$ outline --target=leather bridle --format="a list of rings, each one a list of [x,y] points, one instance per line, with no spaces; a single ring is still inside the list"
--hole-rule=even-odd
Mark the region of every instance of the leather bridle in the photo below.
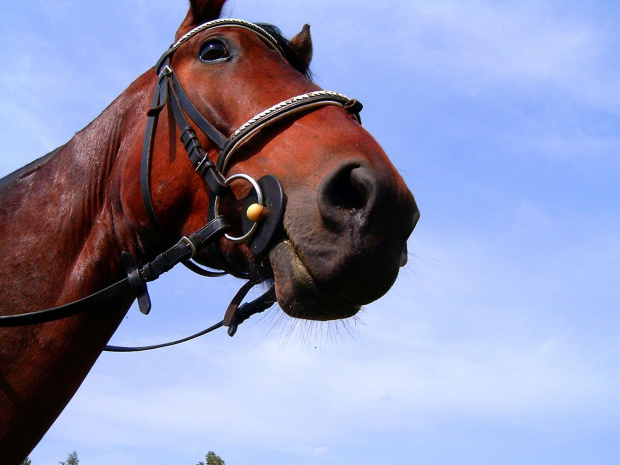
[[[228,138],[207,120],[196,108],[188,97],[172,67],[172,58],[176,50],[200,32],[221,27],[243,28],[257,34],[263,42],[286,59],[284,51],[276,39],[263,27],[243,20],[235,19],[218,19],[198,26],[179,39],[164,53],[155,66],[158,79],[148,116],[142,153],[141,174],[141,192],[146,211],[151,223],[166,244],[173,243],[158,219],[151,197],[150,170],[155,132],[161,110],[169,107],[190,161],[209,189],[211,202],[208,222],[202,229],[181,239],[139,270],[129,252],[123,252],[122,259],[127,277],[111,286],[72,303],[40,311],[15,315],[0,316],[0,326],[19,326],[44,323],[74,315],[117,299],[121,294],[131,290],[136,295],[140,311],[145,314],[149,313],[151,305],[146,283],[154,280],[179,263],[183,263],[193,271],[206,276],[218,276],[227,273],[204,269],[190,260],[195,254],[224,237],[234,242],[245,242],[253,256],[260,256],[267,251],[275,233],[281,226],[285,204],[285,198],[281,183],[274,175],[267,175],[256,181],[247,174],[237,174],[226,178],[225,173],[233,155],[258,132],[292,115],[330,105],[342,107],[360,121],[361,104],[339,93],[321,90],[292,97],[261,112],[243,124]],[[233,337],[239,324],[252,315],[266,310],[276,302],[274,285],[252,302],[240,304],[250,289],[264,280],[254,279],[244,284],[232,300],[222,321],[205,330],[183,339],[163,344],[135,348],[107,346],[105,350],[121,352],[145,350],[173,345],[198,337],[222,326],[227,326],[229,335]],[[257,203],[267,213],[258,221],[242,218],[242,236],[229,236],[230,224],[218,213],[219,199],[228,193],[232,182],[240,179],[249,182],[252,190],[243,204]],[[187,116],[219,151],[216,164],[210,160]]]

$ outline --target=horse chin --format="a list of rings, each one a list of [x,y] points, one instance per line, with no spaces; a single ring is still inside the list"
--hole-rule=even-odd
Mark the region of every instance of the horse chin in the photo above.
[[[311,274],[295,250],[294,246],[290,240],[285,239],[275,245],[269,253],[269,258],[275,279],[278,304],[290,317],[312,320],[328,320],[343,319],[353,316],[360,310],[361,306],[343,297],[318,287]]]

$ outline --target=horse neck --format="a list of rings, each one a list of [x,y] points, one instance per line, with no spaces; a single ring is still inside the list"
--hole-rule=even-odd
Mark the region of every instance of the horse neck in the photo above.
[[[121,250],[137,253],[141,250],[139,237],[123,217],[120,201],[122,182],[122,170],[118,165],[121,147],[131,143],[131,131],[126,129],[128,116],[138,114],[136,100],[129,91],[118,98],[97,118],[64,145],[49,155],[17,171],[0,182],[0,252],[3,258],[0,268],[0,286],[7,291],[0,296],[0,313],[25,313],[52,307],[76,300],[102,288],[122,277]],[[119,322],[128,305],[129,300],[115,312],[111,312]],[[44,325],[33,330],[47,329]]]
[[[117,99],[96,119],[50,156],[13,174],[4,180],[0,193],[0,248],[5,258],[4,266],[0,270],[0,279],[9,272],[14,283],[16,268],[31,268],[27,273],[36,275],[38,285],[49,291],[44,297],[38,288],[39,302],[43,298],[48,304],[55,304],[60,292],[72,281],[84,292],[91,292],[119,276],[121,249],[140,254],[143,247],[139,237],[123,217],[120,205],[122,168],[117,162],[123,146],[131,145],[132,131],[127,130],[129,118],[138,113],[136,106],[146,106],[127,91]]]
[[[76,300],[107,285],[123,276],[119,253],[126,249],[138,256],[145,251],[138,235],[124,216],[121,200],[122,172],[139,144],[139,131],[130,130],[146,111],[149,99],[145,87],[134,84],[95,120],[57,151],[0,181],[0,288],[5,289],[0,298],[0,313],[22,313],[44,309]],[[118,303],[94,309],[80,315],[50,323],[25,327],[0,328],[0,417],[0,463],[14,463],[36,444],[76,391],[130,306],[133,295],[120,296]]]

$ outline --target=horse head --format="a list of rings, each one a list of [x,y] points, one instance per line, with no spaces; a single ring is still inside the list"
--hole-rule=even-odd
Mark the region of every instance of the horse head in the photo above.
[[[278,304],[290,316],[307,319],[326,320],[351,317],[364,305],[384,295],[394,282],[407,257],[406,241],[420,217],[413,196],[379,144],[361,125],[356,115],[359,105],[353,101],[338,105],[334,103],[305,107],[292,114],[281,117],[248,136],[220,166],[224,179],[241,174],[257,179],[269,174],[278,180],[284,192],[285,207],[281,223],[273,232],[268,245],[256,255],[246,243],[221,239],[217,247],[204,250],[194,257],[197,262],[241,276],[274,280]],[[197,111],[228,141],[252,117],[300,96],[317,95],[322,90],[307,77],[313,46],[308,25],[290,41],[283,39],[275,28],[261,25],[262,32],[227,22],[200,29],[202,25],[219,17],[224,1],[192,0],[189,11],[176,36],[177,41],[156,67],[161,82],[162,69],[173,70],[180,87]],[[186,148],[180,140],[172,109],[164,108],[159,115],[150,153],[149,192],[157,220],[167,236],[177,238],[196,230],[213,216],[216,195],[205,180],[196,174],[196,167],[188,162]],[[217,209],[231,224],[230,237],[242,235],[246,196],[255,189],[242,177],[228,183],[231,192],[217,201]],[[133,211],[138,227],[152,229],[152,221],[144,213],[136,183],[131,181],[128,211]],[[196,129],[196,139],[214,165],[222,150],[210,135]],[[149,76],[150,92],[153,88],[152,71]],[[264,31],[274,40],[265,39]]]

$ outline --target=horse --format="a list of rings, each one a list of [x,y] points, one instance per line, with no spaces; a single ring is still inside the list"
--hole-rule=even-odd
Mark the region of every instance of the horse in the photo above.
[[[337,93],[321,89],[308,77],[313,45],[307,25],[289,41],[274,27],[219,17],[226,0],[191,0],[187,15],[176,32],[175,41],[155,66],[139,77],[94,120],[60,148],[0,180],[0,316],[15,323],[0,328],[0,464],[19,464],[40,440],[80,386],[135,299],[146,314],[150,306],[145,283],[180,262],[202,274],[213,275],[217,269],[254,284],[262,281],[273,284],[258,303],[259,311],[276,302],[292,319],[329,320],[349,318],[390,289],[407,258],[406,242],[420,217],[413,195],[378,143],[360,124],[361,103]],[[240,300],[248,289],[246,284],[228,309],[224,324],[234,328]],[[88,298],[112,287],[114,292],[104,298]],[[47,309],[62,309],[48,318]],[[83,301],[78,311],[72,303]]]

